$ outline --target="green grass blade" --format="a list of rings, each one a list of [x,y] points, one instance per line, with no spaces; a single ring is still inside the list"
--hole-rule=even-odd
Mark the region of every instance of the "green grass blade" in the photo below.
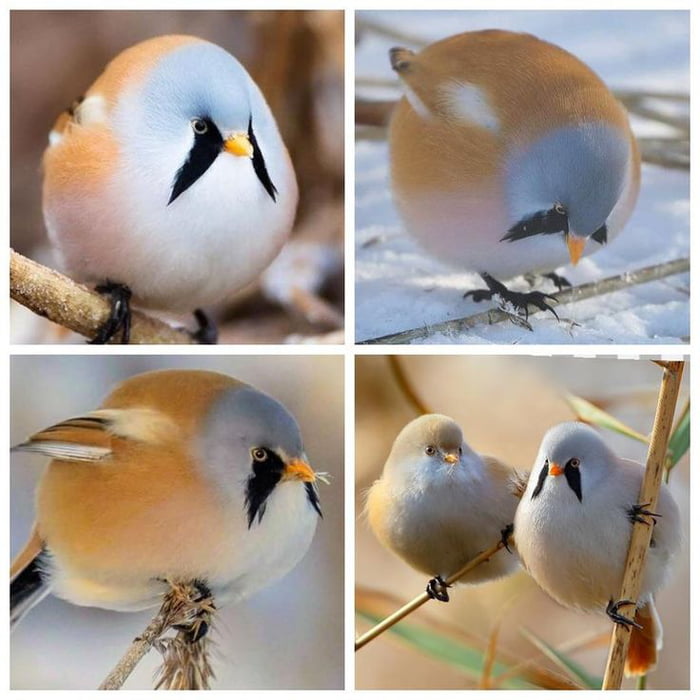
[[[391,628],[390,632],[420,651],[449,665],[477,680],[481,678],[484,661],[484,653],[480,650],[473,648],[458,641],[424,628],[402,622]],[[513,689],[532,689],[537,687],[523,678],[513,677],[505,680],[502,688]],[[383,618],[357,609],[358,616],[366,620],[373,625],[379,623]],[[509,668],[504,664],[497,661],[493,664],[492,675],[496,676],[506,672]]]
[[[667,469],[671,469],[685,454],[688,451],[690,443],[690,402],[687,400],[681,416],[677,423],[669,441],[667,459]]]
[[[602,686],[602,678],[591,675],[587,672],[578,664],[562,653],[552,647],[526,628],[522,628],[521,633],[537,648],[548,658],[560,667],[573,680],[585,688],[599,690]]]
[[[636,431],[620,421],[605,411],[584,399],[570,394],[568,394],[564,397],[578,418],[584,422],[617,432],[648,445],[648,437]]]

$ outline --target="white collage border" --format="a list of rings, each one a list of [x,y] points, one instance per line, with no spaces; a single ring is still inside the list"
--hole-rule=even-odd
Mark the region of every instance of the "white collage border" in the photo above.
[[[341,10],[345,13],[345,278],[346,339],[344,345],[315,346],[299,345],[175,346],[166,348],[147,346],[106,347],[11,345],[9,330],[9,298],[2,302],[2,325],[4,350],[0,359],[5,387],[9,387],[10,355],[78,355],[85,354],[126,355],[130,354],[231,355],[344,355],[345,378],[345,690],[314,691],[314,698],[360,697],[370,699],[387,696],[390,691],[354,691],[354,545],[355,541],[354,502],[354,416],[355,356],[393,354],[422,355],[511,355],[638,358],[643,357],[690,360],[691,397],[698,395],[696,374],[692,368],[700,353],[694,340],[698,323],[692,299],[696,285],[691,274],[691,340],[688,346],[629,345],[551,346],[359,346],[354,345],[354,152],[354,11],[367,9],[524,10],[624,10],[683,9],[691,12],[691,70],[691,94],[697,93],[700,70],[697,14],[690,1],[654,2],[650,0],[582,1],[525,0],[521,2],[450,0],[386,0],[382,3],[359,0],[251,0],[243,1],[141,0],[66,0],[62,3],[3,0],[0,21],[3,50],[2,93],[7,98],[0,120],[5,138],[5,166],[0,174],[5,202],[4,230],[5,244],[3,255],[8,270],[10,232],[9,209],[9,62],[9,18],[11,10],[63,9],[68,10],[196,10],[288,9]],[[700,663],[700,628],[697,603],[691,589],[691,691],[677,691],[688,697],[698,686],[698,667]],[[10,691],[9,632],[0,637],[0,653],[3,659],[4,678],[0,682],[0,698],[18,691]],[[696,518],[691,520],[691,585],[700,581],[697,550],[700,528]],[[3,446],[9,449],[9,390],[3,405],[6,411],[2,424]],[[251,697],[279,697],[280,691],[231,691],[247,700]],[[692,205],[698,198],[698,181],[691,169],[691,232],[695,226]],[[9,562],[9,516],[2,519],[3,547]],[[3,498],[4,512],[9,514],[9,476],[6,472]],[[1,606],[0,623],[4,630],[9,630],[8,606]],[[440,691],[440,699],[464,698],[464,691]],[[697,479],[691,479],[691,502],[697,502],[699,493]],[[70,691],[23,691],[23,697],[33,698],[48,692],[66,693]],[[691,162],[699,162],[696,139],[691,139]],[[691,270],[698,261],[697,245],[691,246]],[[691,97],[691,122],[694,127],[698,122]],[[414,691],[412,697],[428,698],[428,691]],[[700,432],[696,423],[691,434],[693,443]],[[471,697],[488,691],[468,691]],[[99,691],[84,691],[88,697]],[[548,691],[556,696],[565,691]],[[306,691],[285,691],[295,695]]]

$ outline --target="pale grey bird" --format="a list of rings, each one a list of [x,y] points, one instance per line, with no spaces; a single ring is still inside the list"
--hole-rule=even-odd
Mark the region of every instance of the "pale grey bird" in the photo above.
[[[366,508],[369,524],[380,542],[416,569],[433,577],[428,583],[427,591],[432,597],[445,602],[449,599],[444,580],[454,574],[465,564],[508,534],[518,501],[513,489],[514,471],[496,459],[479,455],[468,446],[457,423],[445,415],[429,414],[413,420],[404,427],[395,440],[381,476],[368,491]],[[502,577],[513,572],[518,566],[518,558],[502,550],[461,578],[460,583],[475,584]]]
[[[672,563],[681,546],[681,531],[679,510],[667,486],[663,483],[654,513],[638,501],[644,470],[639,463],[616,456],[593,428],[577,422],[567,422],[553,427],[544,436],[525,491],[515,516],[514,527],[515,544],[525,567],[539,585],[556,600],[564,605],[587,611],[605,612],[615,622],[633,627],[626,670],[629,675],[642,675],[654,665],[662,640],[662,629],[654,603],[654,595],[668,579]],[[627,617],[620,613],[621,602],[619,598],[633,523],[641,520],[653,528],[651,546],[648,552],[639,598],[634,616]]]
[[[80,281],[94,283],[114,301],[112,317],[93,342],[104,343],[122,329],[124,342],[128,341],[129,300],[132,294],[136,304],[165,311],[190,311],[225,300],[255,280],[274,259],[291,231],[298,198],[296,175],[272,114],[261,92],[242,65],[224,49],[196,37],[171,35],[152,38],[132,46],[115,57],[67,113],[62,114],[51,132],[44,158],[43,208],[48,234],[66,271]],[[196,315],[204,327],[198,339],[207,341],[205,318],[201,312]]]

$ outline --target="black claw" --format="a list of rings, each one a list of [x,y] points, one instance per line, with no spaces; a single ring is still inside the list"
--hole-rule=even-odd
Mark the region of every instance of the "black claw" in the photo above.
[[[648,525],[655,525],[658,521],[655,519],[662,517],[661,514],[656,513],[646,510],[650,503],[644,504],[636,504],[627,511],[628,517],[631,523],[639,522]],[[645,517],[651,518],[652,523],[645,519]]]
[[[509,546],[509,541],[514,531],[514,523],[509,524],[501,530],[501,542],[507,551],[512,554],[512,551]]]
[[[121,329],[122,333],[121,344],[128,344],[130,339],[131,316],[130,301],[132,293],[127,285],[112,282],[108,280],[103,284],[98,285],[94,290],[101,294],[109,295],[111,303],[110,315],[98,330],[96,337],[87,342],[91,344],[107,344]]]
[[[212,593],[209,587],[205,582],[200,579],[193,580],[193,586],[196,588],[199,595],[198,597],[194,599],[194,602],[198,602],[202,600],[212,596]]]
[[[192,333],[192,338],[200,344],[217,344],[218,340],[218,330],[215,323],[211,321],[204,311],[200,309],[196,309],[193,313],[198,325],[198,330]]]
[[[190,644],[194,644],[200,640],[206,635],[210,628],[208,623],[202,619],[198,619],[190,624],[177,624],[173,625],[174,628],[184,633],[185,641]]]
[[[623,606],[630,605],[636,606],[635,601],[627,600],[622,600],[615,602],[611,599],[606,608],[606,613],[616,624],[620,624],[628,630],[630,626],[634,627],[641,630],[643,627],[633,619],[631,619],[619,613],[619,608]]]
[[[429,580],[426,588],[426,592],[430,598],[443,602],[449,602],[449,596],[447,590],[449,587],[439,575]]]
[[[542,275],[542,276],[552,281],[557,287],[559,291],[562,291],[563,287],[572,287],[571,283],[564,277],[559,275],[554,272],[553,272]]]
[[[498,296],[502,299],[504,303],[509,303],[514,306],[517,311],[522,311],[527,322],[529,316],[529,305],[531,304],[542,310],[548,310],[559,320],[557,313],[544,299],[550,299],[556,301],[556,297],[552,295],[536,291],[525,293],[516,292],[508,290],[506,286],[486,273],[481,273],[481,276],[489,289],[472,290],[465,293],[462,298],[472,297],[475,302],[490,300],[493,296]]]
[[[191,644],[195,643],[204,637],[208,632],[211,626],[207,620],[208,613],[201,609],[193,622],[185,624],[175,625],[172,626],[181,631],[185,634],[185,641]],[[198,595],[191,600],[196,603],[212,596],[211,590],[205,582],[199,579],[192,582],[197,591]],[[215,607],[212,602],[211,607]]]

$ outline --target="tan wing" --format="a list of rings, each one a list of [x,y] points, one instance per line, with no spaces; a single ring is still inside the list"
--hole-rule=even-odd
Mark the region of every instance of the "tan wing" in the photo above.
[[[69,461],[97,462],[111,456],[113,448],[112,443],[114,437],[129,439],[154,444],[164,441],[177,428],[172,421],[161,413],[150,409],[102,409],[69,419],[49,427],[33,435],[25,442],[13,447],[12,451],[36,452],[58,460]]]

